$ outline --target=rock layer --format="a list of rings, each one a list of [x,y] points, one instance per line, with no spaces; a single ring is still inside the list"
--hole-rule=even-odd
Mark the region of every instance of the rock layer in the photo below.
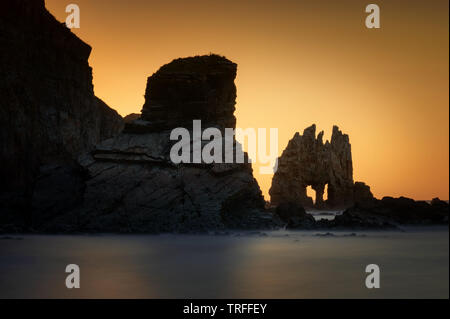
[[[90,150],[97,143],[118,133],[123,127],[122,118],[93,94],[92,71],[88,63],[91,47],[78,38],[45,9],[44,0],[13,0],[0,2],[0,73],[0,157],[1,161],[0,174],[1,183],[0,194],[2,212],[0,220],[9,212],[17,217],[19,211],[30,214],[30,207],[37,178],[41,171],[40,167],[50,165],[76,165],[75,160],[80,153]]]
[[[296,133],[278,160],[278,168],[273,178],[271,187],[269,191],[272,205],[278,205],[285,202],[297,203],[305,207],[314,207],[313,199],[307,196],[307,187],[311,186],[316,192],[316,207],[321,209],[325,206],[334,208],[348,206],[352,204],[354,200],[353,170],[351,148],[348,135],[342,133],[337,126],[333,127],[331,142],[327,141],[323,144],[323,131],[316,136],[316,125],[304,129],[303,135]],[[326,185],[328,185],[328,200],[324,202],[323,197]]]
[[[188,126],[192,125],[192,119],[202,120],[202,124],[206,126],[219,126],[223,128],[234,128],[236,121],[234,116],[236,95],[236,88],[234,81],[237,71],[237,65],[223,57],[211,54],[211,55],[177,59],[163,66],[154,74],[148,78],[147,87],[145,95],[146,100],[142,112],[142,119],[151,122],[151,126],[157,130]]]
[[[127,124],[123,133],[98,145],[92,152],[79,161],[91,177],[87,180],[83,206],[47,224],[47,230],[145,232],[193,232],[229,228],[265,228],[274,226],[272,215],[263,211],[265,203],[260,189],[252,174],[251,164],[223,163],[174,164],[170,157],[170,149],[176,141],[170,141],[171,127],[184,127],[191,131],[194,119],[203,119],[202,126],[235,127],[234,120],[235,88],[234,81],[236,65],[222,57],[204,56],[177,60],[164,67],[149,79],[142,117]],[[161,112],[155,112],[156,104]],[[168,102],[171,95],[174,99]],[[210,97],[207,101],[201,100]]]

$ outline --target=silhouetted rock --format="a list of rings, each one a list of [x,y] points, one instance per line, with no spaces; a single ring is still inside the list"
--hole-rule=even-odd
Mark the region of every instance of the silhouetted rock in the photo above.
[[[430,204],[424,201],[415,201],[411,199],[403,197],[397,198],[385,197],[381,200],[374,199],[369,202],[364,200],[362,203],[357,203],[352,207],[344,211],[342,215],[336,216],[335,220],[323,223],[333,227],[372,228],[392,228],[401,225],[421,225],[448,224],[449,208],[449,204],[438,199],[434,199]]]
[[[164,67],[149,79],[143,117],[127,125],[123,133],[116,137],[102,142],[89,154],[79,161],[91,177],[87,180],[83,206],[47,224],[47,230],[63,229],[77,231],[148,232],[194,232],[233,228],[268,228],[276,225],[271,214],[264,211],[265,203],[260,189],[252,174],[251,163],[188,163],[174,164],[170,157],[170,151],[175,141],[170,140],[171,127],[180,125],[192,132],[192,121],[198,117],[217,127],[227,126],[234,128],[234,116],[230,108],[235,102],[235,90],[234,81],[236,64],[214,55],[176,60]],[[212,97],[207,104],[190,103],[197,99],[202,100],[207,96]],[[163,113],[153,112],[157,101],[161,102]],[[171,94],[178,99],[171,105],[167,100]],[[208,127],[202,121],[203,130]],[[235,141],[234,147],[240,147]],[[193,150],[191,139],[191,155]]]
[[[313,215],[307,214],[305,210],[302,206],[297,203],[293,202],[284,202],[276,207],[275,213],[286,225],[287,228],[292,228],[296,229],[303,228],[313,228],[315,225],[315,221]]]
[[[346,210],[342,215],[336,216],[334,220],[328,221],[322,221],[318,224],[321,225],[325,224],[329,227],[335,228],[352,229],[393,229],[397,228],[397,224],[391,219],[377,214],[362,210],[358,207],[354,207]]]
[[[430,204],[434,211],[444,211],[449,209],[449,205],[447,202],[443,201],[438,198],[433,198]]]
[[[92,73],[88,63],[91,47],[79,39],[68,29],[54,18],[45,8],[43,0],[11,0],[0,2],[0,72],[0,158],[2,164],[0,168],[0,211],[0,222],[8,223],[17,219],[22,221],[31,219],[31,201],[42,166],[57,164],[71,166],[74,159],[81,153],[92,149],[93,145],[118,133],[123,128],[122,118],[93,94]]]
[[[136,120],[140,119],[141,115],[142,114],[132,113],[124,117],[124,119],[123,119],[125,124],[131,123],[135,121]]]
[[[237,229],[265,228],[266,229],[275,227],[275,222],[272,214],[264,211],[263,204],[255,194],[252,188],[245,188],[242,192],[237,192],[233,195],[227,198],[221,205],[221,209],[220,213],[222,222],[226,228]]]
[[[325,205],[332,208],[350,206],[353,202],[354,193],[351,148],[348,135],[342,133],[337,126],[333,127],[331,142],[323,143],[323,132],[320,132],[316,139],[316,125],[312,126],[304,130],[303,135],[296,133],[278,160],[278,169],[273,178],[270,192],[272,205],[276,205],[286,202],[294,202],[305,207],[313,207],[313,200],[307,196],[306,188],[310,185],[316,192],[316,207],[322,209]],[[328,199],[326,204],[323,200],[324,189],[328,183]]]
[[[449,207],[448,203],[435,201],[434,204],[430,204],[424,201],[415,201],[411,199],[403,197],[397,198],[387,197],[383,197],[381,201],[377,201],[377,204],[371,211],[383,216],[390,218],[399,223],[404,224],[431,224],[448,223]]]
[[[146,100],[142,112],[142,120],[147,121],[150,130],[159,131],[163,129],[171,129],[177,127],[186,127],[192,125],[192,119],[202,120],[203,126],[219,126],[223,128],[230,128],[235,127],[236,120],[233,114],[235,110],[236,88],[234,81],[237,71],[237,65],[223,57],[216,55],[208,55],[177,59],[168,64],[163,66],[154,74],[148,78],[147,87],[145,95]]]
[[[362,182],[355,182],[353,190],[353,201],[355,204],[364,205],[371,205],[374,203],[375,199],[371,191],[369,186]]]
[[[85,181],[87,177],[87,173],[77,162],[70,163],[45,165],[40,167],[40,173],[35,183],[35,188],[32,199],[32,208],[33,214],[30,224],[33,228],[40,229],[48,222],[67,210],[75,208],[82,203],[85,186]]]

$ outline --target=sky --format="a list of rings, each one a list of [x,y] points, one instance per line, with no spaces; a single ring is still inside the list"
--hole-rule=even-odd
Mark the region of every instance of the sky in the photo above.
[[[376,197],[391,196],[406,196],[416,199],[449,198],[449,5],[447,0],[374,0],[368,1],[336,0],[183,0],[46,0],[47,9],[60,21],[66,21],[65,7],[73,2],[80,7],[81,25],[72,31],[93,47],[89,62],[93,69],[95,94],[124,116],[142,111],[147,77],[174,58],[213,53],[223,55],[238,64],[236,117],[239,128],[278,128],[279,155],[294,135],[314,123],[325,132],[324,138],[329,140],[333,124],[349,135],[352,148],[355,181],[366,181]],[[381,29],[367,29],[365,8],[370,2],[380,6]],[[257,162],[253,171],[267,200],[272,176],[259,174]]]

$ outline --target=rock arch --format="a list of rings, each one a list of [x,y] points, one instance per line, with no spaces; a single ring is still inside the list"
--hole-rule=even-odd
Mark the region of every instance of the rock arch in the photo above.
[[[331,141],[323,142],[323,130],[316,136],[316,125],[315,124],[305,129],[302,136],[297,132],[289,142],[278,161],[278,169],[274,176],[269,192],[272,204],[277,205],[283,202],[295,202],[305,207],[323,208],[328,207],[345,207],[353,204],[353,168],[350,142],[347,134],[343,134],[337,126],[333,126]],[[306,190],[307,185],[316,191],[316,203],[308,196]],[[328,200],[323,199],[326,184],[328,186]]]

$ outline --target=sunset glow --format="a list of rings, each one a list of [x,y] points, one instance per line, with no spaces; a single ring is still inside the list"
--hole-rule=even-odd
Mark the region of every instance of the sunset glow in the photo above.
[[[365,4],[356,0],[333,1],[274,1],[215,1],[197,0],[186,2],[178,1],[126,0],[77,0],[81,13],[81,28],[72,30],[93,48],[90,59],[94,78],[95,94],[124,116],[130,113],[141,113],[147,77],[175,58],[215,52],[238,64],[236,117],[238,127],[279,128],[279,155],[296,132],[316,123],[319,131],[325,130],[325,139],[330,138],[332,126],[337,125],[349,136],[352,146],[355,180],[367,182],[376,197],[404,195],[415,199],[449,198],[449,28],[447,0],[421,1],[376,1],[381,9],[381,29],[368,29],[364,27]],[[60,21],[66,20],[65,7],[74,1],[64,0],[46,0],[47,9]],[[262,175],[255,168],[254,173],[267,200],[272,176]]]

